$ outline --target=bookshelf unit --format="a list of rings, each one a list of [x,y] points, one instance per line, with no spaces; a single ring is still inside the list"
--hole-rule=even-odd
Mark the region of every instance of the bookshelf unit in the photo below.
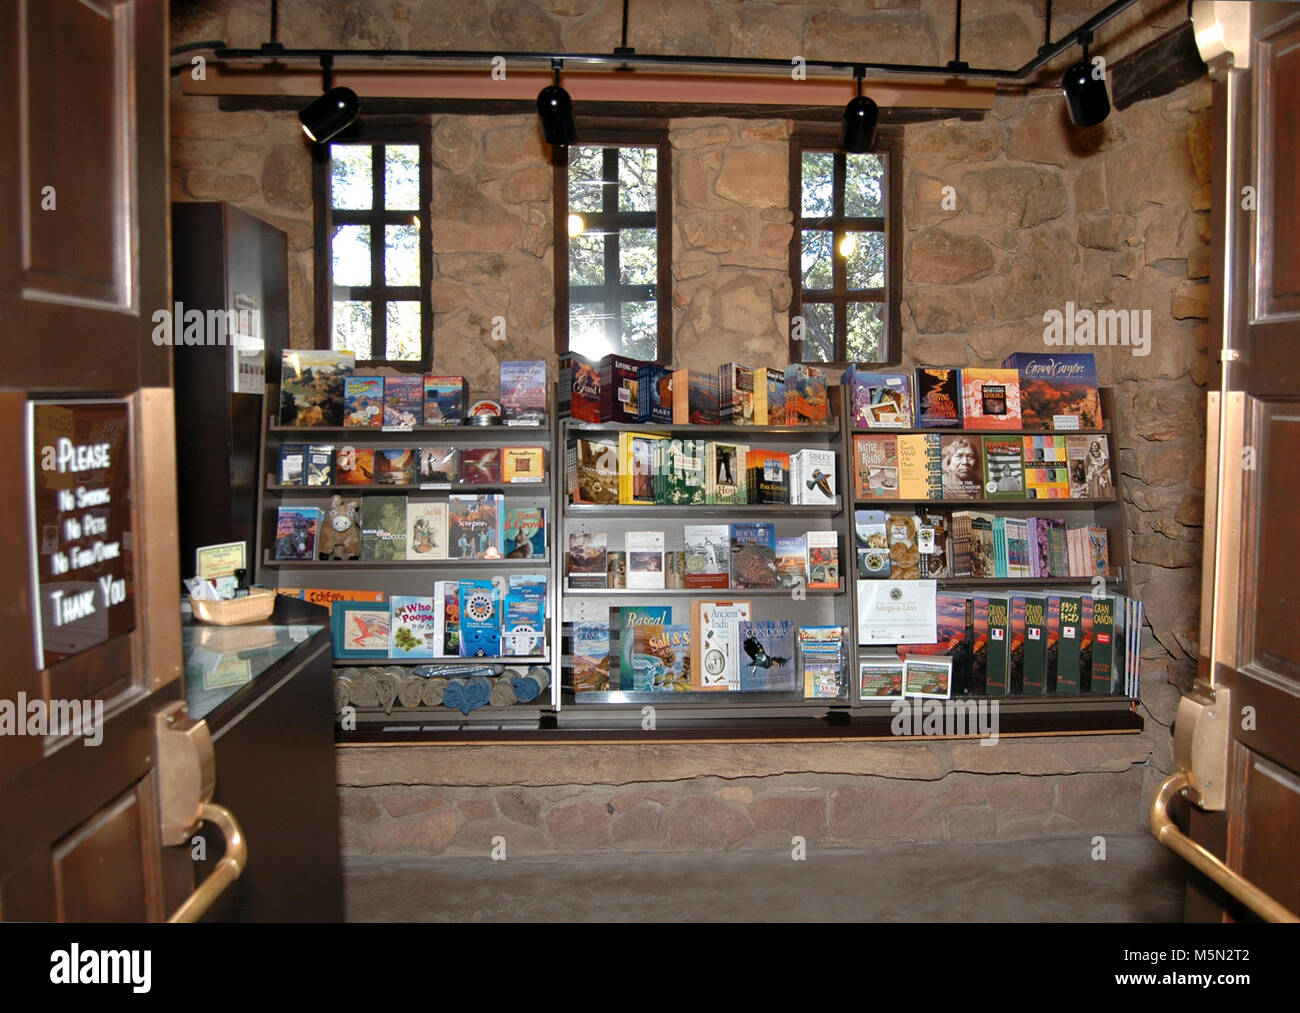
[[[558,700],[558,642],[550,638],[551,618],[558,610],[554,524],[554,448],[551,426],[556,414],[553,400],[548,403],[547,421],[544,425],[422,426],[411,429],[343,427],[296,427],[277,424],[278,389],[268,387],[267,414],[264,420],[257,532],[256,583],[272,588],[319,588],[335,590],[381,590],[390,595],[431,595],[434,581],[467,578],[494,580],[503,590],[511,574],[525,573],[546,575],[547,644],[543,654],[527,657],[384,659],[333,659],[335,673],[344,668],[495,665],[523,670],[544,665],[551,670],[551,684],[532,702],[480,707],[467,714],[445,706],[436,706],[356,708],[357,733],[337,729],[337,737],[342,743],[374,732],[431,733],[436,739],[468,729],[537,729]],[[539,507],[545,510],[545,556],[524,558],[396,560],[276,560],[274,550],[277,509],[285,505],[327,506],[334,495],[360,500],[369,495],[405,495],[409,502],[447,501],[451,494],[504,494],[504,507]],[[539,446],[545,449],[546,469],[539,483],[422,483],[404,486],[336,484],[316,486],[279,485],[280,446],[313,443],[344,447],[391,449],[447,446],[462,449],[478,447]]]
[[[689,626],[691,601],[751,601],[754,621],[790,619],[796,628],[801,625],[843,626],[847,639],[855,627],[851,586],[844,577],[845,553],[851,550],[846,524],[848,459],[841,420],[836,414],[827,425],[760,426],[716,424],[590,423],[568,418],[558,420],[555,437],[557,585],[562,606],[554,618],[553,639],[562,646],[558,729],[607,729],[620,734],[643,728],[644,707],[654,706],[656,728],[678,730],[726,727],[729,736],[757,723],[803,729],[824,725],[831,711],[849,707],[848,698],[805,700],[801,685],[791,693],[712,690],[572,690],[572,622],[609,623],[611,675],[618,673],[619,640],[617,608],[640,605],[670,605],[674,625]],[[566,477],[559,477],[570,443],[577,439],[616,439],[620,431],[744,444],[750,449],[771,449],[790,453],[806,447],[834,451],[836,464],[837,499],[827,505],[753,504],[572,504]],[[665,554],[684,549],[684,526],[749,522],[771,522],[778,538],[829,530],[837,535],[841,580],[837,589],[667,587],[654,589],[569,586],[566,566],[570,533],[605,532],[608,551],[623,551],[627,531],[663,530]],[[831,413],[838,411],[838,402],[828,397]],[[846,638],[846,665],[851,661],[849,642]]]

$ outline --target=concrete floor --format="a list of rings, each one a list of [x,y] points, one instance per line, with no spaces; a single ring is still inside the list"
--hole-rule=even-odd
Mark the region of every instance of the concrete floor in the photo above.
[[[348,921],[659,922],[667,921],[770,922],[1162,922],[1181,921],[1185,866],[1149,835],[1106,836],[1106,861],[1092,861],[1090,836],[977,844],[892,844],[863,848],[809,846],[806,861],[793,861],[788,851],[665,853],[614,852],[513,858],[503,861],[461,856],[409,859],[348,858],[344,866]]]

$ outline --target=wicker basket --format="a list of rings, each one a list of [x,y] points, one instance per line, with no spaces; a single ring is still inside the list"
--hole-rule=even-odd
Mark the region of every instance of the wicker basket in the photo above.
[[[217,601],[189,598],[194,618],[201,622],[225,626],[256,622],[268,619],[274,610],[276,594],[273,590],[251,588],[247,597]]]

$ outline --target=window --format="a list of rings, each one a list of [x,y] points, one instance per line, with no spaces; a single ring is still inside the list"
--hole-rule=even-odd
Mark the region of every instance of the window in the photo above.
[[[850,155],[836,149],[837,139],[809,131],[791,138],[791,206],[794,212],[794,239],[791,252],[793,292],[790,335],[791,362],[826,363],[897,363],[902,359],[898,315],[901,238],[899,204],[902,144],[894,137],[881,135],[876,152]]]
[[[580,136],[592,142],[556,151],[555,184],[556,234],[556,352],[571,350],[593,359],[612,353],[664,363],[671,359],[671,221],[671,174],[669,150],[665,135],[619,135],[617,140],[580,128]]]
[[[366,123],[346,139],[317,148],[314,190],[316,209],[316,346],[354,352],[358,361],[430,363],[431,359],[431,243],[429,231],[430,182],[428,130]]]

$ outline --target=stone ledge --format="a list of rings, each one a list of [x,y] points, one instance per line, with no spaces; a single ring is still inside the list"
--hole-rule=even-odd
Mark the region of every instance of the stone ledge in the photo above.
[[[870,742],[726,744],[698,743],[664,745],[593,744],[356,746],[337,749],[338,784],[347,788],[383,785],[492,786],[616,785],[687,780],[702,777],[734,779],[804,773],[870,775],[906,780],[939,780],[951,773],[1046,775],[1085,773],[1116,773],[1145,762],[1155,749],[1154,740],[1147,734],[1005,738],[990,748],[968,740],[886,743]]]

